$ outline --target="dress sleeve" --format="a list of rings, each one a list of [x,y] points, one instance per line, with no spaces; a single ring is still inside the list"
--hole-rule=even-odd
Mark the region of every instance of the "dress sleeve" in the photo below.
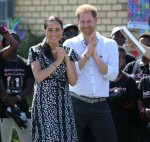
[[[65,49],[67,53],[70,58],[70,60],[74,62],[79,60],[80,59],[79,55],[75,52],[73,48],[68,47],[64,46]]]
[[[79,60],[80,58],[78,54],[72,49],[72,51],[70,55],[70,60],[74,62]]]
[[[39,50],[35,48],[39,48],[37,47],[32,47],[29,49],[28,58],[27,64],[30,64],[35,61],[40,61],[40,52],[37,51]]]

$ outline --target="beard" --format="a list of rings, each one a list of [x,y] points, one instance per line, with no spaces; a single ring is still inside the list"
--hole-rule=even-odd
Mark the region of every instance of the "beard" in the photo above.
[[[80,27],[80,30],[83,34],[84,35],[88,36],[92,34],[94,32],[95,28],[93,27]]]

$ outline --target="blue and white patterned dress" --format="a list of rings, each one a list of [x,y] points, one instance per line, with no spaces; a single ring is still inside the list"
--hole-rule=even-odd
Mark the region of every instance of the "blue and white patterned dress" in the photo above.
[[[34,142],[77,142],[77,135],[73,111],[71,98],[69,94],[69,86],[66,73],[66,65],[64,60],[53,73],[48,77],[40,83],[36,82],[35,87],[35,91],[32,104],[32,137]],[[29,51],[28,63],[30,63],[37,60],[41,62],[41,68],[44,69],[50,66],[54,61],[47,58],[44,54],[44,53],[43,49],[39,46],[34,46],[36,47],[31,47]],[[72,50],[70,57],[71,62],[72,61],[77,61],[80,57]],[[67,53],[71,49],[68,47],[64,47]]]

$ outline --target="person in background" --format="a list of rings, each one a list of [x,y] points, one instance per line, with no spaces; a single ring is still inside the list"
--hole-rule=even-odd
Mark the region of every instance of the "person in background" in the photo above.
[[[140,115],[141,121],[140,126],[141,142],[149,142],[150,140],[150,128],[147,128],[149,122],[150,125],[150,76],[145,76],[147,77],[144,77],[140,80],[138,88],[139,91],[138,96],[138,108]]]
[[[144,54],[145,57],[149,59],[150,59],[150,50],[149,46],[147,46],[141,43],[141,44],[146,51]]]
[[[63,31],[62,40],[62,44],[63,44],[65,40],[72,38],[78,35],[79,34],[78,27],[77,25],[73,24],[65,24],[63,27]]]
[[[139,81],[144,77],[148,76],[150,75],[150,71],[149,64],[150,58],[149,60],[146,56],[145,58],[145,54],[141,57],[143,58],[140,58],[136,61],[134,61],[126,65],[125,69],[124,67],[124,72],[128,73],[129,74],[136,80],[137,86],[138,86]],[[135,138],[135,140],[138,139],[139,132],[138,131],[140,123],[140,118],[137,106],[136,104],[134,113],[132,113],[133,117],[132,116],[133,131],[133,135]],[[138,36],[140,37],[137,38],[139,42],[146,46],[150,48],[150,35],[149,33],[145,33]],[[128,42],[127,43],[128,45]]]
[[[149,59],[150,59],[150,50],[149,46],[147,46],[143,44],[139,41],[139,42],[146,51],[144,54],[145,57]],[[127,40],[127,42],[128,46],[127,44],[128,48],[132,51],[133,50],[135,50],[135,48],[131,41],[129,40]]]
[[[130,62],[135,61],[135,57],[130,53],[128,52],[126,43],[126,39],[122,33],[121,32],[121,28],[123,27],[117,27],[113,28],[113,29],[111,33],[111,38],[115,40],[117,42],[118,46],[119,47],[123,47],[126,51],[126,64],[128,64]]]
[[[146,76],[149,76],[150,74],[149,63],[150,59],[149,59],[143,55],[142,58],[136,61],[130,63],[126,65],[125,69],[123,70],[129,74],[132,74],[133,78],[135,78],[136,82],[138,83],[141,79],[142,78]],[[138,41],[142,44],[150,48],[150,34],[148,33],[143,33],[145,34],[141,34],[138,38]]]
[[[81,59],[77,62],[75,62],[78,78],[77,82],[75,86],[70,86],[70,89],[73,102],[73,106],[75,117],[75,121],[77,129],[78,137],[78,142],[83,142],[83,137],[86,126],[88,126],[96,137],[99,142],[117,142],[117,139],[115,127],[113,121],[106,98],[109,96],[109,81],[115,80],[118,74],[118,49],[117,45],[115,41],[102,36],[96,31],[96,26],[98,19],[97,14],[97,10],[94,6],[87,4],[83,4],[77,8],[76,13],[78,26],[81,32],[79,35],[73,38],[69,39],[64,42],[64,46],[68,46],[73,48],[79,55]]]
[[[8,57],[11,53],[17,49],[18,45],[17,41],[10,35],[7,28],[2,25],[0,25],[0,33],[2,36],[2,37],[6,38],[9,43],[7,47],[6,47],[1,50],[0,51],[0,61],[3,59]]]
[[[30,48],[29,53],[28,59],[28,63],[31,64],[32,70],[36,81],[35,84],[35,93],[33,97],[32,108],[32,116],[31,114],[32,122],[32,140],[35,142],[76,142],[78,141],[77,137],[77,133],[75,125],[73,109],[72,108],[72,102],[71,97],[69,94],[69,85],[75,85],[77,80],[77,76],[74,62],[78,60],[79,56],[75,53],[73,49],[69,47],[60,45],[60,41],[62,37],[63,31],[63,25],[62,21],[59,17],[51,16],[44,20],[44,28],[45,38],[42,43],[39,44]]]
[[[108,99],[108,101],[111,111],[116,128],[118,137],[118,142],[131,142],[132,140],[131,129],[130,131],[131,125],[131,115],[133,106],[137,99],[137,94],[136,96],[137,88],[137,87],[134,79],[127,74],[122,71],[124,68],[126,60],[126,53],[125,49],[120,47],[119,50],[119,73],[116,80],[114,81],[110,81],[110,96]],[[111,96],[111,94],[115,93],[116,92],[121,92],[117,94],[119,95],[117,96]]]
[[[13,51],[17,49],[18,45],[17,41],[10,35],[7,28],[2,25],[0,25],[0,32],[1,36],[6,38],[9,43],[9,46],[5,48],[4,47],[1,51],[0,49],[0,63],[2,60],[3,59],[9,56]],[[1,142],[1,131],[0,133],[0,142]]]
[[[27,96],[31,96],[33,93],[34,80],[33,75],[31,69],[31,67],[26,64],[27,62],[26,60],[18,55],[17,54],[17,49],[16,49],[5,59],[2,60],[0,65],[1,69],[0,76],[0,120],[1,136],[2,142],[11,142],[13,127],[17,131],[19,138],[21,142],[30,142],[32,141],[31,136],[31,122],[30,117],[28,113],[29,109],[26,98]],[[21,115],[22,113],[17,114],[17,111],[14,111],[13,107],[16,105],[20,108],[21,112],[24,112],[26,117],[23,117],[26,119],[27,116],[27,129],[25,126],[23,131],[17,124],[20,122],[18,118],[22,117],[21,116],[15,117],[20,114]],[[9,30],[9,33],[17,42],[19,45],[20,40],[19,36],[15,31]],[[2,42],[3,47],[8,47],[9,43],[5,37],[3,37]],[[6,115],[7,109],[8,108],[12,109],[11,110],[9,114],[10,118]],[[13,122],[15,121],[16,123]]]

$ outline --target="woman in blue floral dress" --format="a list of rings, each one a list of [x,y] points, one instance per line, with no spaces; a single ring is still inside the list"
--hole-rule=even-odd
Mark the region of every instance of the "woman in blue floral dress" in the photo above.
[[[77,134],[75,124],[71,98],[69,94],[69,84],[74,86],[77,80],[77,76],[74,62],[78,60],[79,56],[75,53],[73,49],[68,47],[64,47],[59,44],[61,38],[63,33],[63,25],[61,19],[54,16],[52,16],[47,18],[44,22],[44,26],[45,38],[42,43],[39,44],[30,48],[29,53],[28,59],[28,63],[31,64],[32,70],[36,81],[35,84],[35,93],[33,98],[32,107],[32,136],[33,142],[77,142]]]

